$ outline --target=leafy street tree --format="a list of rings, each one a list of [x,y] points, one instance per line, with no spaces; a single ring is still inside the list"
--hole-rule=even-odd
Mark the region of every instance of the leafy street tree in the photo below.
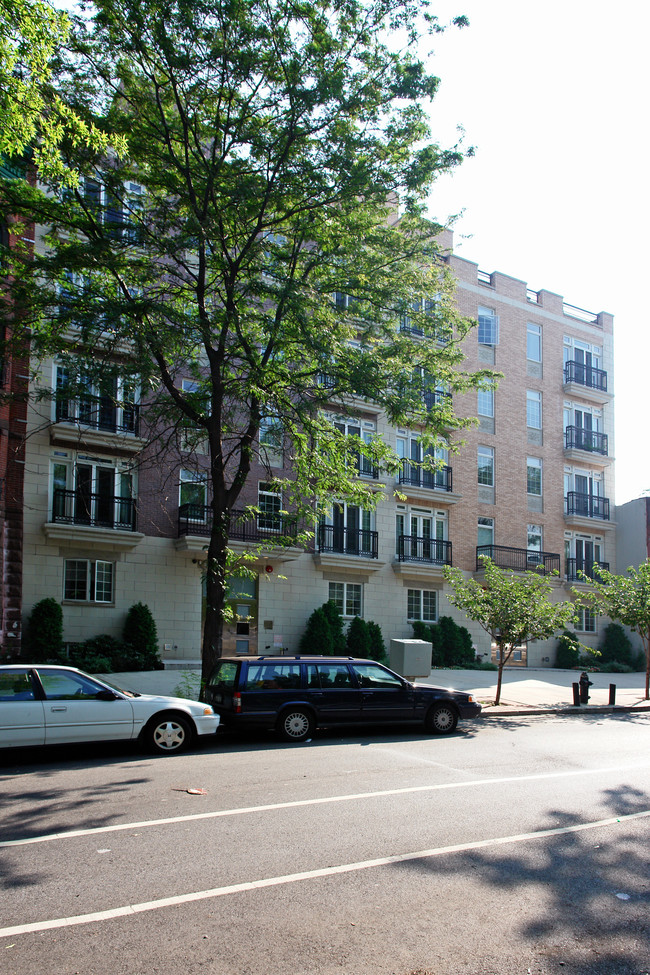
[[[392,424],[420,429],[429,468],[434,469],[432,446],[466,422],[455,417],[449,393],[477,388],[487,374],[464,374],[459,343],[471,325],[454,311],[452,288],[435,243],[440,228],[425,218],[426,200],[436,176],[462,161],[460,148],[443,149],[431,141],[426,108],[439,82],[420,55],[441,29],[426,0],[323,0],[319,2],[170,0],[97,0],[94,16],[74,22],[52,81],[54,97],[108,136],[128,139],[129,154],[115,158],[64,137],[61,158],[81,179],[71,191],[49,177],[45,193],[5,182],[0,188],[14,211],[48,228],[47,248],[32,261],[13,254],[14,291],[30,327],[35,356],[54,355],[71,364],[64,397],[77,396],[87,381],[106,382],[128,357],[128,372],[141,382],[152,441],[181,428],[205,454],[211,525],[206,564],[206,615],[202,650],[204,679],[221,652],[229,534],[235,510],[265,440],[283,448],[292,470],[281,487],[287,509],[302,519],[326,508],[333,497],[371,509],[381,496],[356,476],[361,452],[368,463],[394,474],[400,459],[380,437],[368,443],[339,430],[330,405],[366,397],[378,403]]]
[[[594,569],[594,579],[584,579],[591,583],[591,592],[576,594],[596,612],[607,616],[612,620],[627,626],[641,638],[642,644],[646,659],[645,698],[650,698],[650,559],[647,559],[637,567],[629,566],[625,575],[617,575],[599,567]]]
[[[567,601],[552,603],[549,598],[553,585],[549,577],[533,571],[518,573],[498,567],[488,558],[482,555],[483,579],[466,578],[460,570],[449,567],[445,568],[445,578],[453,590],[448,597],[451,603],[481,625],[498,647],[498,675],[495,705],[500,703],[503,669],[516,647],[530,641],[550,638],[558,630],[563,629],[571,622],[575,614],[575,605]]]
[[[30,152],[39,171],[72,184],[76,183],[76,173],[66,168],[58,148],[64,137],[92,146],[96,151],[106,151],[111,141],[107,133],[76,115],[68,104],[53,91],[50,84],[54,60],[58,50],[67,40],[70,22],[63,11],[54,9],[46,0],[0,0],[0,154],[8,158],[21,157],[26,151]],[[115,148],[124,151],[126,143],[122,139],[112,142]]]

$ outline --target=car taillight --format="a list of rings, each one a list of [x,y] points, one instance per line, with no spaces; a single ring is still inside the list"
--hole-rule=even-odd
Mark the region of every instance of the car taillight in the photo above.
[[[236,692],[233,696],[233,708],[235,713],[241,713],[241,694]]]

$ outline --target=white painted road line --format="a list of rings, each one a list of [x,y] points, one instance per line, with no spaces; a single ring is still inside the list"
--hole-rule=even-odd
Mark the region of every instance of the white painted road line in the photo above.
[[[277,886],[318,879],[416,860],[459,853],[580,832],[587,830],[612,826],[638,819],[650,817],[650,809],[635,813],[587,823],[483,840],[346,864],[189,893],[82,915],[48,920],[0,928],[0,938],[94,923],[184,904]]]
[[[0,841],[0,848],[13,847],[100,834],[211,819],[334,803],[355,801],[437,791],[480,787],[504,784],[547,780],[567,777],[572,778],[582,775],[597,775],[650,769],[650,762],[618,766],[535,774],[427,785],[336,796],[331,796],[206,812],[152,820],[117,824],[45,834],[13,840]]]

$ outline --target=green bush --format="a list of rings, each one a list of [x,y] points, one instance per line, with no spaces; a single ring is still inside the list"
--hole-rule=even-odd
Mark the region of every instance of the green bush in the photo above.
[[[487,671],[498,671],[498,665],[490,661],[485,661],[477,664],[476,669]]]
[[[617,623],[610,623],[605,627],[602,641],[599,647],[600,655],[599,666],[603,669],[610,669],[604,665],[614,662],[627,665],[631,668],[633,661],[633,649],[632,644],[623,627]]]
[[[345,653],[346,647],[346,637],[344,631],[344,627],[343,618],[336,604],[333,600],[328,600],[322,607],[330,627],[332,636],[333,646],[332,653],[336,655]]]
[[[100,634],[72,647],[69,654],[69,661],[72,665],[91,673],[103,673],[133,671],[144,671],[157,669],[162,666],[155,655],[147,651],[139,652],[129,645],[107,634]]]
[[[612,661],[600,666],[599,670],[609,673],[633,673],[634,669],[632,666],[615,661]]]
[[[156,624],[148,605],[138,602],[129,608],[124,625],[122,637],[124,643],[134,648],[136,652],[158,657],[158,641]]]
[[[385,662],[387,659],[386,649],[381,629],[378,624],[372,621],[367,622],[370,638],[370,645],[369,654],[370,658],[379,662]]]
[[[580,665],[581,650],[579,642],[575,633],[566,629],[559,639],[556,654],[556,661],[555,666],[564,669],[573,669]]]
[[[332,655],[334,651],[334,642],[331,627],[323,607],[319,607],[313,611],[307,622],[305,630],[299,642],[299,652],[307,654],[317,654]]]
[[[56,599],[49,597],[41,600],[34,606],[29,620],[24,640],[25,649],[29,652],[30,661],[37,663],[46,662],[60,662],[63,658],[63,613],[61,605]]]
[[[470,633],[467,628],[459,626],[450,616],[442,616],[437,624],[429,625],[416,620],[412,624],[415,638],[425,640],[432,643],[432,667],[471,667],[475,665],[476,657]]]
[[[371,639],[367,622],[358,616],[355,616],[349,626],[347,634],[347,650],[351,655],[363,658],[368,658],[370,654]]]

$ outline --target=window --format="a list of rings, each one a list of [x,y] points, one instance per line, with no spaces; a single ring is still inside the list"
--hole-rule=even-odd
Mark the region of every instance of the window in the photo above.
[[[64,561],[64,587],[63,596],[64,600],[104,603],[111,603],[113,599],[114,577],[114,567],[113,563],[98,560],[68,559]]]
[[[362,443],[371,444],[376,432],[376,423],[369,421],[363,421],[363,430],[359,421],[337,420],[333,424],[334,428],[347,437],[358,437]],[[356,452],[353,463],[361,477],[377,478],[379,473],[377,468],[369,457],[360,452]]]
[[[478,388],[478,402],[477,411],[479,416],[494,417],[494,389]]]
[[[203,509],[207,503],[207,488],[205,476],[202,472],[181,469],[180,474],[179,499],[180,506],[189,505],[194,507]]]
[[[335,603],[341,614],[345,617],[362,616],[362,584],[342,582],[329,582],[329,599]]]
[[[136,488],[134,475],[126,463],[106,461],[80,453],[54,452],[57,459],[52,461],[51,470],[52,496],[52,520],[58,522],[133,531],[135,527],[135,504]]]
[[[437,591],[432,591],[412,589],[407,589],[407,617],[408,621],[420,620],[426,622],[435,622],[437,619]]]
[[[478,343],[483,345],[492,346],[496,346],[499,341],[499,320],[493,309],[478,306]]]
[[[542,496],[542,459],[528,456],[527,461],[527,492],[529,495]]]
[[[527,359],[534,362],[542,362],[541,330],[541,326],[532,323],[528,323],[527,328]]]
[[[272,485],[266,482],[260,482],[258,486],[258,505],[259,509],[258,520],[258,528],[264,530],[278,532],[282,530],[282,518],[281,513],[282,503],[281,494],[272,487]]]
[[[283,467],[283,444],[282,427],[279,421],[276,417],[267,416],[262,418],[260,422],[259,439],[261,460],[269,466]]]
[[[542,550],[542,527],[539,525],[527,525],[527,562],[535,565],[539,563]]]
[[[542,392],[527,390],[527,425],[529,428],[542,429]]]
[[[575,627],[577,631],[589,633],[596,633],[596,616],[587,607],[581,606],[576,607]]]
[[[478,546],[492,546],[494,543],[494,519],[479,517],[478,520],[477,543]]]
[[[478,446],[478,484],[488,486],[494,486],[494,449],[489,447]]]

